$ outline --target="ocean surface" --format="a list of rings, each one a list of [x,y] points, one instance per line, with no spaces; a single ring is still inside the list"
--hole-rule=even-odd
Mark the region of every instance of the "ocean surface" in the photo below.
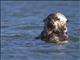
[[[1,1],[1,60],[80,60],[80,1]],[[35,37],[39,35],[43,29],[43,19],[45,19],[50,13],[54,13],[55,12],[60,12],[64,14],[67,18],[69,22],[68,23],[68,33],[70,37],[70,39],[69,43],[63,44],[48,43],[43,41],[39,39],[35,39]]]

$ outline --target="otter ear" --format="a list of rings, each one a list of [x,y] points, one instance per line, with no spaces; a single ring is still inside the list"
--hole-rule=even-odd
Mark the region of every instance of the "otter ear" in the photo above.
[[[48,17],[44,19],[43,22],[47,22],[51,19]]]
[[[45,22],[48,20],[48,16],[42,21]]]
[[[69,22],[69,20],[66,21]]]

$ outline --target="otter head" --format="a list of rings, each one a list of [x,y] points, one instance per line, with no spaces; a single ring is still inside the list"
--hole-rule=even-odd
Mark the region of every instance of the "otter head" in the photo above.
[[[50,14],[44,21],[46,27],[47,25],[47,29],[49,29],[55,32],[61,33],[60,32],[62,33],[67,32],[67,25],[66,27],[67,23],[67,19],[63,14],[59,13],[53,13],[55,14]]]
[[[67,40],[68,39],[68,35],[66,34],[67,30],[67,25],[66,27],[67,23],[67,19],[63,14],[59,13],[53,13],[49,15],[48,15],[46,19],[42,20],[44,21],[44,28],[42,32],[41,33],[38,38],[41,38],[42,40],[54,42],[54,41],[58,42],[62,41],[60,42]]]

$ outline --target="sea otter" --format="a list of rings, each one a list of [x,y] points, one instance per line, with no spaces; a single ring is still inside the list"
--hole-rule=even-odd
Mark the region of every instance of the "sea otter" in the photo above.
[[[44,22],[44,26],[43,30],[39,36],[35,38],[38,38],[36,39],[40,38],[42,40],[49,42],[61,43],[65,43],[68,42],[68,38],[67,29],[67,19],[62,13],[58,12],[56,13],[52,13],[46,17],[43,21]]]

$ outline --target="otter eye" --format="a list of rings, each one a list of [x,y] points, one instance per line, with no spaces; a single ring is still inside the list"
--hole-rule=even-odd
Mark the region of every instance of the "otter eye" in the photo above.
[[[58,17],[57,20],[60,20]]]
[[[60,19],[56,17],[56,20],[60,20]]]

